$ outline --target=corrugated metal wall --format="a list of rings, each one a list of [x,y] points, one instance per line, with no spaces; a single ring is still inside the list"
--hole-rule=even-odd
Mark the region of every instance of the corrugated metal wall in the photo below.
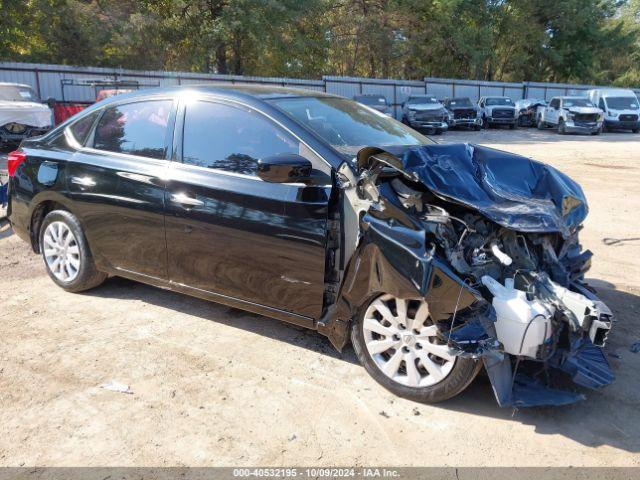
[[[529,82],[519,83],[493,82],[425,77],[423,81],[387,80],[364,78],[326,76],[319,80],[311,80],[287,78],[222,75],[185,72],[145,71],[57,65],[0,62],[0,81],[32,85],[42,99],[54,98],[59,101],[94,102],[96,97],[95,87],[87,86],[67,85],[63,87],[63,82],[67,80],[138,81],[141,88],[160,86],[212,83],[257,84],[285,86],[324,91],[349,98],[359,94],[373,94],[384,95],[393,107],[396,117],[399,117],[402,103],[412,94],[431,94],[439,98],[452,97],[467,97],[476,102],[481,96],[494,95],[507,96],[515,100],[523,98],[544,98],[548,100],[554,96],[578,94],[596,86]],[[635,91],[640,94],[640,88]]]

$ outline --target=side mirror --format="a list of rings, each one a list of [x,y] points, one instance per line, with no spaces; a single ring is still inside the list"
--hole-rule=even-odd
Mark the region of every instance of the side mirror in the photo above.
[[[258,161],[258,169],[257,173],[258,177],[267,182],[276,183],[305,183],[310,181],[312,168],[311,162],[302,156],[295,154],[282,154],[268,157]]]

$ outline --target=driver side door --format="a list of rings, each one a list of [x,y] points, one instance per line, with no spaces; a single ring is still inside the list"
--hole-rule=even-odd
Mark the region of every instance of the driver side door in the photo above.
[[[217,298],[224,303],[233,303],[250,310],[255,306],[291,313],[288,320],[302,324],[319,317],[323,307],[325,255],[329,198],[331,194],[331,177],[319,171],[322,180],[313,185],[294,183],[269,183],[257,177],[257,163],[260,158],[287,153],[299,154],[311,160],[314,168],[323,169],[322,160],[311,155],[301,141],[265,115],[248,107],[210,100],[198,100],[181,106],[175,133],[177,154],[170,170],[165,199],[169,281]]]

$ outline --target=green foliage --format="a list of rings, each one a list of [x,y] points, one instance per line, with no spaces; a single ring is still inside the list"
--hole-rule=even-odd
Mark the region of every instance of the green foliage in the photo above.
[[[0,0],[0,60],[23,61],[147,69],[161,69],[271,76],[318,77],[325,74],[418,79],[427,76],[512,81],[544,81],[640,85],[640,0],[150,0]]]

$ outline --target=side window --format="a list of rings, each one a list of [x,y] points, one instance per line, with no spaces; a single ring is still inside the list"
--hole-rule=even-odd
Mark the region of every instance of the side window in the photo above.
[[[132,154],[157,159],[163,159],[166,155],[166,145],[165,141],[170,113],[172,106],[172,100],[158,100],[156,101],[146,101],[120,105],[105,109],[95,129],[93,147],[97,149],[120,153]]]
[[[603,98],[602,96],[599,100],[599,108],[603,110],[603,111],[606,110],[606,106]]]
[[[552,99],[550,103],[550,107],[554,109],[558,109],[559,105],[559,100],[557,99]]]
[[[301,143],[262,115],[245,109],[211,102],[200,101],[187,106],[185,114],[183,138],[183,163],[248,175],[256,175],[258,160],[269,156],[286,153],[299,153]]]
[[[88,135],[96,119],[100,112],[97,111],[85,116],[74,123],[69,128],[74,138],[80,145],[84,145]]]

